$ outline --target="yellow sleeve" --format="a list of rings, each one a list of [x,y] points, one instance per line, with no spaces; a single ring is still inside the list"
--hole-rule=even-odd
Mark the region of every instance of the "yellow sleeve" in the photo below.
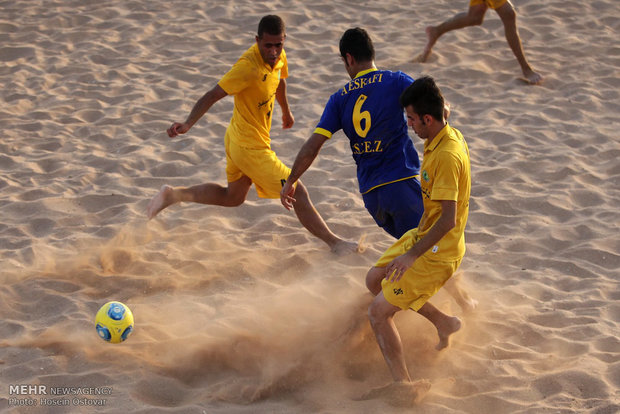
[[[229,95],[236,95],[250,85],[251,81],[255,77],[254,70],[249,61],[242,57],[238,62],[234,64],[231,68],[220,80],[217,84]]]
[[[438,167],[434,179],[434,183],[432,189],[431,200],[436,201],[444,200],[457,201],[459,191],[458,187],[459,177],[463,167],[460,159],[454,154],[447,151],[441,151],[437,157],[439,169]]]
[[[282,68],[281,69],[280,77],[281,79],[285,79],[288,78],[288,66],[286,54],[284,49],[283,48],[280,59],[282,60],[283,64]]]

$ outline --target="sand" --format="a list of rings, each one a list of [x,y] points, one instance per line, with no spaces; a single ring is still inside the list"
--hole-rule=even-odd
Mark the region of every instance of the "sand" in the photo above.
[[[504,36],[500,19],[491,11],[482,25],[442,36],[427,64],[412,61],[425,44],[424,28],[466,9],[466,1],[305,2],[297,0],[276,2],[15,0],[0,2],[0,264],[0,411],[23,413],[90,412],[170,413],[610,413],[620,411],[620,232],[620,144],[617,136],[620,114],[620,5],[617,1],[515,0],[526,56],[546,80],[541,86],[526,86]],[[278,200],[261,200],[252,189],[246,203],[238,208],[177,204],[147,222],[145,206],[163,184],[184,185],[225,181],[223,136],[231,115],[232,99],[221,100],[188,134],[171,141],[164,132],[171,122],[183,119],[196,101],[252,43],[259,18],[272,12],[281,15],[288,24],[289,98],[297,124],[283,132],[276,109],[272,134],[273,148],[289,166],[318,120],[328,96],[348,80],[336,48],[343,30],[357,25],[367,29],[375,41],[378,67],[434,76],[452,105],[451,124],[462,131],[471,149],[473,183],[466,252],[457,284],[480,304],[467,313],[442,289],[431,302],[464,321],[448,350],[434,351],[437,338],[430,323],[412,312],[397,315],[411,375],[431,389],[400,407],[385,399],[361,399],[369,391],[391,380],[366,318],[365,272],[393,240],[370,220],[359,194],[348,142],[339,132],[303,178],[317,208],[334,231],[351,240],[364,239],[364,253],[337,257],[306,232]],[[108,300],[121,300],[133,309],[137,327],[127,342],[115,346],[98,339],[93,325],[96,310]],[[84,387],[78,394],[50,395],[53,387]],[[44,387],[48,394],[20,393],[17,385]],[[41,399],[65,401],[69,406],[41,405]],[[16,401],[35,400],[37,407],[15,407]]]

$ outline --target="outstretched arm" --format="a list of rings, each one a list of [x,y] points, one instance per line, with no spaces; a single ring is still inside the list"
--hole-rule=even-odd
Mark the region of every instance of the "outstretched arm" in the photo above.
[[[305,171],[309,168],[318,154],[323,144],[328,138],[325,136],[314,132],[309,139],[304,144],[300,150],[296,158],[290,174],[281,191],[281,201],[284,207],[290,210],[293,206],[292,202],[296,201],[294,195],[295,190],[294,185]]]
[[[207,92],[197,101],[185,122],[181,123],[175,122],[167,131],[168,135],[171,137],[186,133],[210,108],[213,104],[228,95],[217,83],[212,89]]]
[[[282,125],[283,129],[288,129],[292,127],[294,123],[294,118],[290,109],[288,102],[286,91],[286,79],[281,79],[278,86],[276,90],[276,99],[280,106],[282,110]]]

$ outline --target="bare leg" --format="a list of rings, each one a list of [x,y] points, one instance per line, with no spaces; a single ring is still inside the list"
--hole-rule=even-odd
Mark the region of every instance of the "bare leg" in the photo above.
[[[372,267],[367,274],[366,279],[366,286],[373,296],[377,296],[382,290],[381,283],[385,276],[385,268],[376,267]]]
[[[469,296],[469,295],[465,290],[460,287],[460,283],[461,273],[457,273],[450,278],[444,285],[445,290],[450,294],[457,303],[465,312],[474,310],[478,306],[478,301]]]
[[[244,202],[251,186],[252,182],[248,177],[244,176],[237,181],[228,183],[228,187],[224,187],[217,184],[211,183],[203,184],[187,188],[174,188],[167,185],[162,186],[159,193],[150,201],[147,207],[147,214],[149,219],[153,218],[162,210],[173,204],[180,202],[192,202],[204,204],[225,206],[232,207],[240,205]]]
[[[441,312],[433,305],[429,302],[426,302],[418,311],[418,313],[428,319],[436,327],[439,337],[439,342],[435,349],[440,350],[446,348],[449,344],[449,339],[450,335],[458,331],[461,327],[461,322],[459,318],[449,316]]]
[[[446,348],[449,344],[449,336],[459,330],[461,326],[461,322],[459,318],[449,316],[441,312],[433,305],[429,301],[417,312],[421,315],[428,319],[436,327],[439,337],[439,342],[435,349],[440,350]],[[383,298],[381,283],[385,275],[383,268],[376,267],[372,267],[367,274],[366,279],[366,285],[371,294],[378,296],[380,292]],[[478,303],[469,297],[466,293],[459,297],[460,289],[457,293],[458,288],[453,284],[448,287],[449,282],[443,287],[447,287],[448,292],[455,297],[460,306],[467,306],[464,302],[465,296],[470,299],[472,308]],[[388,305],[393,306],[384,299],[383,299]],[[457,299],[463,299],[460,303]],[[393,307],[398,310],[401,308]]]
[[[427,393],[431,386],[430,382],[424,380],[412,382],[405,361],[402,341],[393,321],[395,313],[401,309],[387,302],[381,291],[374,299],[369,308],[368,313],[371,325],[377,341],[395,383],[372,390],[360,398],[363,400],[377,398],[384,398],[393,405],[417,403]],[[437,328],[440,338],[440,342],[436,348],[443,349],[448,345],[450,335],[460,329],[461,324],[458,318],[446,316],[427,302],[418,312],[432,322]],[[367,276],[367,286],[372,293],[379,268],[373,267]]]
[[[307,191],[304,185],[299,180],[295,192],[295,197],[296,201],[293,204],[295,212],[300,222],[309,232],[322,240],[330,247],[332,251],[338,254],[343,254],[353,252],[358,249],[357,243],[346,241],[336,236],[327,226],[325,222],[315,208],[310,199]]]
[[[486,11],[488,7],[484,4],[469,7],[468,12],[461,12],[437,26],[428,26],[426,29],[427,43],[422,53],[414,59],[418,62],[426,62],[432,51],[433,46],[441,36],[447,32],[465,27],[479,25],[483,22]]]
[[[531,84],[538,84],[542,82],[543,78],[539,73],[533,71],[533,70],[525,57],[520,37],[518,31],[516,20],[516,12],[512,4],[509,1],[496,10],[502,21],[504,26],[505,34],[508,43],[519,63],[526,81]]]
[[[395,313],[401,309],[389,303],[385,298],[381,291],[375,298],[371,304],[368,311],[370,323],[375,334],[377,342],[379,346],[393,378],[397,382],[412,382],[406,366],[401,338],[395,326],[393,319]]]

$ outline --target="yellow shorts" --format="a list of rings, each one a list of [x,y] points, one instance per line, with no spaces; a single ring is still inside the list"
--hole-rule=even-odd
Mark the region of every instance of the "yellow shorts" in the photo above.
[[[388,282],[386,278],[382,280],[382,292],[387,301],[391,304],[405,310],[410,308],[417,311],[436,293],[455,272],[461,263],[461,259],[451,262],[429,260],[426,256],[421,256],[414,263],[397,282]],[[375,267],[386,267],[392,260],[410,250],[417,239],[417,228],[406,233],[388,249],[376,263]]]
[[[290,174],[290,169],[278,159],[277,155],[270,148],[262,149],[253,149],[241,147],[231,142],[226,137],[225,141],[227,166],[226,164],[226,172],[228,182],[233,182],[238,180],[244,175],[250,178],[255,185],[258,196],[262,198],[279,198],[283,183],[287,179]]]
[[[470,0],[469,7],[485,4],[489,7],[493,9],[497,9],[506,3],[509,0]]]

